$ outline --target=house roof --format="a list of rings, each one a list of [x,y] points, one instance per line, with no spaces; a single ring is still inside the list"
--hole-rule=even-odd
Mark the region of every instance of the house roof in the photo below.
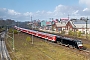
[[[74,20],[74,22],[73,20],[74,24],[86,24],[86,22],[82,20]],[[88,20],[87,23],[90,24],[90,20]]]
[[[86,28],[86,25],[85,21],[80,21],[82,22],[78,21],[76,21],[72,22],[74,21],[69,21],[71,24],[73,28]],[[67,26],[65,25],[69,22],[67,21],[62,21],[58,23],[56,23],[56,27],[62,27]],[[90,28],[90,24],[88,22],[87,27],[88,28]]]
[[[76,20],[72,20],[72,21],[75,26],[74,28],[86,28],[86,22],[82,20],[78,20],[80,19]],[[87,28],[90,28],[90,20],[88,20],[87,23]]]
[[[73,28],[74,27],[75,27],[74,23],[71,21],[59,21],[61,22],[57,23],[56,24],[57,27],[61,27],[66,26],[67,23],[70,22]]]
[[[75,28],[86,28],[86,22],[81,20],[77,20],[73,21],[73,23],[75,26]],[[87,28],[90,28],[90,20],[88,20],[87,23]]]
[[[86,28],[86,24],[73,24],[77,27],[75,28]],[[90,28],[90,24],[87,24],[87,28]]]
[[[71,21],[69,21],[71,24],[73,28],[75,28],[75,24]]]

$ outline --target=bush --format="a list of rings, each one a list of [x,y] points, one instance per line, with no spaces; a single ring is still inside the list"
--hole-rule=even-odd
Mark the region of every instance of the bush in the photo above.
[[[17,34],[19,32],[17,30],[10,28],[12,29],[7,30],[10,32],[8,33],[13,33],[14,30],[14,34]]]
[[[70,30],[68,34],[71,35],[72,35],[72,31]]]
[[[61,34],[65,34],[65,31],[61,31]]]
[[[28,36],[26,39],[26,44],[30,44],[31,39],[32,38]]]
[[[19,32],[16,30],[14,30],[14,34],[17,34]]]
[[[81,37],[81,31],[78,31],[78,35],[77,33],[78,37]]]
[[[72,34],[72,36],[77,36],[77,31],[73,31]]]
[[[30,36],[29,38],[28,36],[26,39],[27,42],[30,42],[31,40]]]

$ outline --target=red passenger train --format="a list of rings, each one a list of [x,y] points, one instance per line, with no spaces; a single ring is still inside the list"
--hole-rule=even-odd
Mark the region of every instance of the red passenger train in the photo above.
[[[61,44],[67,45],[70,46],[70,45],[74,48],[76,48],[80,50],[84,48],[83,47],[81,40],[78,40],[69,38],[63,37],[56,35],[43,32],[36,31],[23,28],[15,26],[14,28],[24,33],[26,33],[40,38],[50,41],[55,42]]]

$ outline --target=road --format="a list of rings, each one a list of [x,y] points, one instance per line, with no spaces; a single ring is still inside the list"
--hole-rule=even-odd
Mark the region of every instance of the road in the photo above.
[[[0,59],[3,60],[11,60],[11,59],[6,48],[6,45],[4,40],[5,36],[5,32],[1,32],[0,35],[0,55],[1,55]]]

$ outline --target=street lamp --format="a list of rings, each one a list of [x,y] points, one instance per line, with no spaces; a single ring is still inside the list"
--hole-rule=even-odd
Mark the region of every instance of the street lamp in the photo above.
[[[80,20],[82,20],[86,22],[86,40],[87,38],[87,23],[89,19],[88,20],[88,16],[87,18],[81,17]]]

